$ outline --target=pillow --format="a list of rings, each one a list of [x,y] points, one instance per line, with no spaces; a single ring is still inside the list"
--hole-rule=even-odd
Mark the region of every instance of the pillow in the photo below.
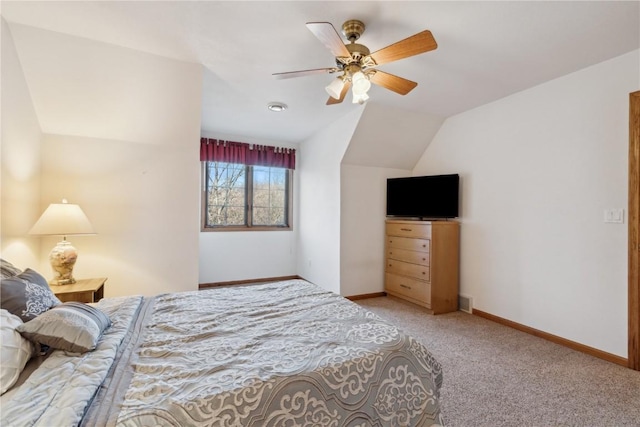
[[[0,276],[2,279],[12,277],[22,273],[22,270],[21,270],[13,265],[9,262],[5,260],[0,258]]]
[[[80,302],[64,302],[41,314],[34,319],[21,325],[17,329],[23,336],[34,342],[54,348],[76,353],[83,353],[95,349],[98,341],[104,331],[111,325],[111,321],[107,315],[97,308]]]
[[[23,324],[22,320],[17,316],[10,313],[6,310],[2,309],[0,312],[0,337],[1,341],[0,350],[0,394],[4,394],[8,390],[14,385],[27,362],[32,356],[34,351],[33,344],[20,335],[16,330],[19,325]]]
[[[23,322],[27,322],[56,305],[61,303],[51,290],[45,278],[35,271],[28,268],[25,271],[11,278],[2,279],[0,283],[0,307],[21,318]]]

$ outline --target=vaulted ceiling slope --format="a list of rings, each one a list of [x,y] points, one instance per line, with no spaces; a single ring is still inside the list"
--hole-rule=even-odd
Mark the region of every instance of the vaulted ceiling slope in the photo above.
[[[196,131],[200,125],[200,107],[202,68],[199,64],[178,61],[110,44],[18,24],[11,24],[11,33],[42,133],[48,134],[76,136],[153,144],[179,144],[183,141],[185,127]],[[12,83],[3,81],[3,85]]]
[[[371,101],[366,106],[362,114],[342,160],[342,164],[348,164],[362,166],[412,170],[426,149],[444,121],[443,118],[424,113],[411,111],[390,107]]]
[[[437,50],[381,66],[382,70],[418,82],[418,87],[404,97],[374,85],[370,92],[371,100],[383,107],[425,115],[439,120],[639,48],[640,44],[640,1],[511,1],[507,2],[459,1],[342,1],[338,2],[312,1],[130,1],[2,1],[2,16],[13,29],[21,23],[23,32],[32,27],[106,43],[172,59],[202,65],[204,69],[202,96],[202,128],[206,131],[299,143],[345,114],[362,106],[347,101],[339,105],[326,106],[327,95],[323,89],[334,77],[324,74],[284,80],[273,79],[272,73],[334,66],[334,57],[304,25],[311,21],[329,21],[338,29],[347,19],[360,19],[367,27],[359,41],[374,51],[425,29],[431,30],[438,44]],[[77,81],[68,83],[66,95],[71,100],[81,97],[83,88],[94,83],[95,76],[76,76]],[[29,85],[37,111],[45,111],[36,104],[46,98],[45,85],[30,81]],[[16,43],[18,50],[35,49],[43,41],[37,37],[22,37]],[[279,115],[268,111],[265,106],[272,101],[282,101],[290,108]],[[25,70],[28,79],[47,80],[47,66],[39,70]],[[369,125],[388,128],[389,122]],[[51,122],[55,117],[41,117],[42,122]],[[52,51],[49,60],[56,61]]]

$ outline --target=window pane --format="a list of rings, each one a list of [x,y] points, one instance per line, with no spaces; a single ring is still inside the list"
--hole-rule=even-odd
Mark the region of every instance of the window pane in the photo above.
[[[233,164],[220,162],[207,162],[207,213],[205,226],[238,225],[246,225],[246,212],[245,208],[246,202],[245,190],[246,178],[246,171],[244,165]]]
[[[288,217],[290,199],[289,188],[289,177],[291,173],[288,169],[225,163],[221,162],[204,162],[203,167],[205,178],[203,221],[203,229],[217,229],[228,227],[235,229],[249,229],[254,226],[261,227],[288,228],[290,221]]]
[[[253,225],[282,226],[287,225],[286,211],[286,184],[287,170],[283,168],[275,168],[259,166],[254,166],[253,173]]]

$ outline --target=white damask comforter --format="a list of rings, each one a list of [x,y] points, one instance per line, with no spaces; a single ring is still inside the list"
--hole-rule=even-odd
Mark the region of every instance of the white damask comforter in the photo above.
[[[343,298],[302,280],[293,280],[269,284],[160,295],[141,304],[140,316],[128,323],[132,326],[119,348],[116,361],[82,420],[83,425],[158,426],[424,426],[443,423],[440,412],[439,391],[442,381],[441,367],[421,344],[370,312]]]

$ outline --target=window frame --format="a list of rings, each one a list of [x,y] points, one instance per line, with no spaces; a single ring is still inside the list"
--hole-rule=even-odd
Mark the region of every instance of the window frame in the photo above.
[[[245,169],[245,213],[246,223],[243,225],[227,225],[207,226],[206,221],[208,201],[208,167],[208,163],[215,163],[215,161],[201,161],[201,217],[200,224],[201,232],[253,231],[293,231],[293,169],[277,168],[286,170],[285,183],[285,205],[286,225],[253,225],[253,165],[241,164]],[[265,166],[272,168],[272,166]]]

